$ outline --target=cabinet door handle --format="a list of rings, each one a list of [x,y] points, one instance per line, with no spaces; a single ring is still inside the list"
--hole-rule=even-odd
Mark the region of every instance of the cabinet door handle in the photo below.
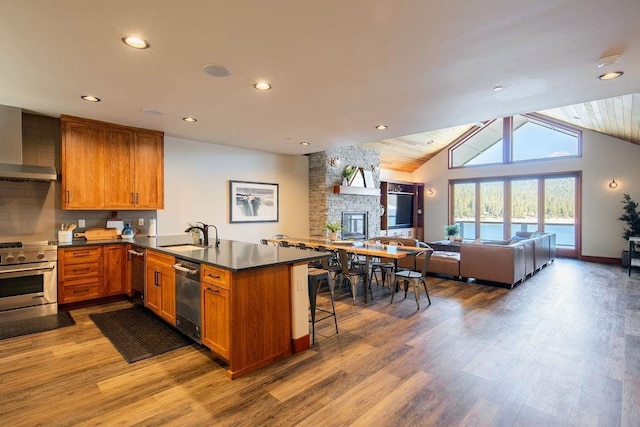
[[[134,204],[134,194],[132,191],[131,196],[131,204]]]
[[[207,291],[211,292],[215,294],[219,294],[220,292],[221,291],[216,289],[216,290],[210,288],[207,288]]]
[[[70,190],[67,190],[67,203],[70,203]]]
[[[154,273],[154,284],[155,286],[159,286],[159,273],[160,272],[156,271]]]
[[[207,277],[210,277],[216,279],[221,279],[221,276],[218,275],[214,275],[210,273],[209,274],[208,272]]]
[[[139,202],[139,193],[136,192],[135,195],[136,195],[135,198],[135,204],[138,204]]]

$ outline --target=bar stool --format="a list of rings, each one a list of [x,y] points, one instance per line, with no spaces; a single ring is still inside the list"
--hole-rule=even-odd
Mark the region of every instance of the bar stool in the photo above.
[[[312,326],[312,345],[315,344],[315,324],[320,321],[322,321],[333,316],[337,335],[339,333],[338,330],[337,320],[334,301],[334,283],[330,278],[329,271],[312,268],[308,268],[308,290],[310,305],[311,318],[309,321]],[[331,304],[331,312],[327,309],[317,307],[316,303],[318,291],[323,281],[326,281],[329,287]],[[316,310],[328,314],[325,316],[320,318],[316,318]]]

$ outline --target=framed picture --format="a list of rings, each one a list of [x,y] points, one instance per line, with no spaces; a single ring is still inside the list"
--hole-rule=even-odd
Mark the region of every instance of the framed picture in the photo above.
[[[279,222],[279,184],[238,181],[229,181],[230,185],[230,223],[236,223],[259,222]]]

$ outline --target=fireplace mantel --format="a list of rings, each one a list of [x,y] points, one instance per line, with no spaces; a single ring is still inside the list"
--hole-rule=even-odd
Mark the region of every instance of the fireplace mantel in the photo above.
[[[351,186],[337,185],[333,185],[333,193],[336,194],[364,195],[367,196],[380,196],[380,189],[376,188],[370,188]]]

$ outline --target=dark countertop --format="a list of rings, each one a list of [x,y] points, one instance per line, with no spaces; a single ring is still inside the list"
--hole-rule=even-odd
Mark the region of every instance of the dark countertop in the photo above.
[[[75,240],[70,243],[58,243],[59,248],[114,244],[125,244],[129,243],[139,246],[160,251],[177,257],[226,269],[234,272],[277,265],[302,263],[328,256],[331,254],[293,248],[288,248],[229,240],[221,240],[218,248],[212,247],[189,250],[173,250],[170,245],[194,245],[190,235],[178,235],[176,236],[162,236],[154,238],[146,237],[137,237],[130,239],[96,240],[91,241],[81,240]]]

